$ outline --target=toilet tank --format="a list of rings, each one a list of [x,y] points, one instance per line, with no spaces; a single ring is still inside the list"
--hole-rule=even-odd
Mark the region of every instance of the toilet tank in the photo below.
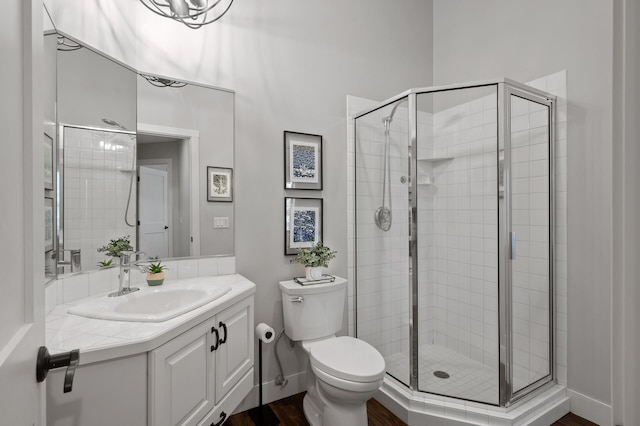
[[[293,341],[308,340],[331,336],[342,329],[342,324],[346,292],[347,281],[342,278],[336,277],[335,282],[303,286],[293,281],[283,281],[279,283],[281,289],[285,331],[288,337]]]

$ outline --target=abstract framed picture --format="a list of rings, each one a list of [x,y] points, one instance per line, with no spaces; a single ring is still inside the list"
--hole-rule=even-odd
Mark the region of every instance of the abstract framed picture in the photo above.
[[[53,190],[53,140],[48,134],[44,133],[44,147],[43,145],[44,153],[44,189],[49,190]]]
[[[214,202],[233,202],[233,169],[229,168],[213,167],[207,167],[207,201]]]
[[[44,202],[45,206],[44,211],[44,249],[45,253],[54,249],[54,231],[54,202],[53,198],[45,197]]]
[[[293,198],[287,197],[285,200],[285,255],[294,255],[299,253],[302,248],[310,248],[322,239],[323,225],[323,200],[318,198]]]
[[[285,180],[284,185],[285,189],[293,189],[322,190],[323,175],[322,171],[323,167],[322,162],[322,136],[296,132],[284,131],[285,159]]]

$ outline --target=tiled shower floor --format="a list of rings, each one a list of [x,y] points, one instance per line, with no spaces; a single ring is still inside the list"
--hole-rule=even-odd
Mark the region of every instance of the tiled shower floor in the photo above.
[[[426,392],[492,404],[498,404],[499,392],[499,377],[498,370],[490,368],[450,349],[436,345],[424,345],[419,348],[419,362],[418,366],[419,384],[419,390]],[[409,353],[397,353],[386,357],[387,372],[397,379],[407,384],[409,383]],[[443,379],[437,377],[432,373],[436,371],[443,371],[449,374],[449,378]]]

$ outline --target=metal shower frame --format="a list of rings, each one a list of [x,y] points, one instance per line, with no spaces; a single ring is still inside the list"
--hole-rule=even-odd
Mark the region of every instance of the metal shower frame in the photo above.
[[[555,357],[555,281],[554,277],[555,185],[555,121],[556,97],[550,94],[510,79],[502,79],[410,89],[354,115],[354,120],[405,99],[408,101],[408,114],[410,150],[409,174],[412,194],[417,194],[417,95],[483,87],[495,86],[497,94],[497,153],[504,148],[504,203],[500,208],[497,195],[498,209],[498,305],[499,353],[499,406],[506,407],[530,395],[536,390],[553,386],[556,378]],[[517,391],[513,390],[512,299],[512,277],[511,262],[507,261],[512,249],[511,216],[511,187],[510,183],[511,169],[511,95],[548,107],[549,173],[549,340],[549,374]],[[410,389],[419,392],[418,381],[418,293],[417,220],[417,195],[409,200],[409,221],[411,229],[409,243],[410,269],[409,273],[411,289],[409,296],[410,306],[409,333]],[[357,337],[357,255],[354,255],[355,332]],[[357,254],[357,229],[354,225],[354,254]],[[357,126],[354,126],[354,140],[356,140]],[[357,212],[357,198],[354,194],[355,208]],[[357,224],[357,213],[354,218]]]

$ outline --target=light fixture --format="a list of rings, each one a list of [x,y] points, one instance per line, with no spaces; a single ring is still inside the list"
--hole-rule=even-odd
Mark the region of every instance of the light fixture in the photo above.
[[[64,51],[72,51],[77,50],[82,48],[83,46],[66,37],[62,35],[58,34],[57,37],[57,50]]]
[[[143,74],[139,74],[148,81],[151,85],[158,87],[171,87],[178,88],[183,87],[187,85],[187,83],[180,81],[165,78],[156,76]]]
[[[234,0],[140,0],[143,5],[156,14],[173,19],[182,23],[192,29],[197,29],[204,25],[212,23],[221,18],[230,8]]]

